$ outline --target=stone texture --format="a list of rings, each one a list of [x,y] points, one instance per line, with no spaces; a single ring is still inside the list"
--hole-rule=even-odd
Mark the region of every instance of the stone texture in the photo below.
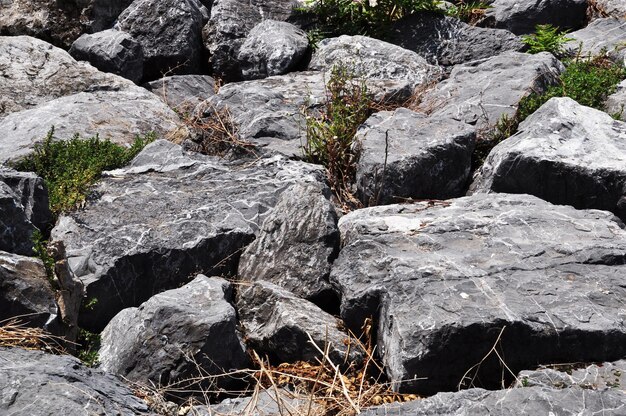
[[[311,183],[294,185],[282,193],[273,212],[267,216],[261,227],[258,238],[246,248],[241,257],[238,272],[239,278],[245,281],[265,280],[283,287],[297,295],[320,305],[325,305],[330,301],[336,300],[328,280],[332,261],[336,258],[339,248],[339,232],[337,226],[337,215],[330,199],[330,189],[325,185]]]
[[[202,69],[204,60],[203,56],[202,29],[209,17],[208,10],[197,0],[134,0],[132,4],[119,16],[115,28],[128,33],[140,43],[143,49],[144,61],[144,80],[148,81],[160,78],[166,75],[196,73]]]
[[[247,80],[263,78],[270,76],[284,74],[295,68],[306,54],[309,44],[306,32],[289,23],[272,20],[264,20],[255,26],[247,36],[237,56],[242,72],[242,78]]]
[[[514,136],[501,142],[491,151],[484,164],[477,174],[471,189],[476,192],[498,192],[531,194],[553,203],[571,205],[580,209],[594,208],[612,211],[626,221],[626,123],[614,120],[604,112],[580,105],[572,99],[566,97],[551,99],[523,122]]]
[[[87,7],[83,9],[83,16],[85,16],[86,24],[89,33],[96,33],[112,27],[116,20],[125,9],[130,6],[133,0],[80,0],[80,1],[89,3]]]
[[[110,72],[128,79],[136,83],[142,79],[143,73],[143,51],[141,46],[133,37],[126,33],[111,29],[93,34],[84,34],[75,41],[69,51],[70,55],[79,60],[87,61],[100,70],[106,72]]]
[[[599,9],[603,14],[607,14],[614,17],[622,18],[626,18],[626,4],[621,0],[595,0],[595,7]]]
[[[565,44],[572,54],[576,54],[580,53],[583,56],[594,56],[599,55],[604,52],[614,59],[626,65],[626,19],[610,18],[603,18],[592,21],[587,27],[567,35],[574,40]]]
[[[464,123],[446,119],[428,117],[403,108],[392,111],[375,112],[359,129],[356,136],[360,149],[360,156],[357,164],[356,181],[359,198],[366,206],[396,202],[408,199],[423,199],[427,198],[444,199],[463,195],[470,176],[471,160],[475,139],[473,128]]]
[[[611,115],[616,115],[621,121],[626,121],[626,80],[619,83],[614,93],[607,97],[606,106],[606,112]]]
[[[510,50],[519,51],[525,47],[520,39],[512,33],[503,29],[481,28],[467,24],[455,18],[438,13],[420,13],[408,16],[394,23],[392,27],[392,42],[404,48],[415,52],[434,65],[451,66],[475,60],[489,58]]]
[[[421,110],[443,118],[449,118],[475,125],[478,129],[495,125],[503,115],[513,116],[521,99],[532,92],[540,94],[550,85],[558,82],[558,78],[564,67],[554,56],[546,52],[533,55],[515,52],[507,52],[490,59],[456,66],[452,71],[450,77],[425,94],[420,105]]]
[[[31,172],[20,172],[6,167],[0,166],[0,181],[7,185],[11,190],[23,208],[25,216],[32,224],[40,230],[45,230],[50,224],[52,220],[52,215],[49,208],[49,204],[48,193],[42,178]]]
[[[244,166],[230,165],[216,158],[182,151],[182,147],[160,139],[146,147],[127,168],[110,172],[94,189],[93,196],[84,209],[61,217],[51,236],[55,240],[64,241],[71,271],[86,285],[87,299],[98,298],[94,309],[81,311],[81,323],[83,327],[99,330],[118,312],[124,308],[139,305],[156,293],[180,286],[196,273],[215,274],[235,272],[240,251],[253,240],[263,219],[271,212],[281,192],[296,182],[322,182],[324,176],[320,168],[305,163],[288,161],[283,158],[263,159]]]
[[[248,414],[252,416],[278,416],[323,413],[323,408],[320,404],[312,403],[308,398],[296,393],[294,393],[284,388],[276,389],[272,388],[262,389],[259,393],[249,397],[233,398],[226,399],[219,403],[208,406],[200,406],[192,407],[186,416],[210,416],[239,415]]]
[[[460,382],[476,375],[475,385],[491,388],[501,385],[503,375],[548,363],[613,361],[626,355],[626,329],[623,312],[626,235],[623,225],[611,213],[596,210],[582,211],[566,206],[555,206],[530,195],[482,194],[447,201],[377,207],[354,211],[339,220],[343,248],[331,271],[331,280],[342,292],[341,316],[350,328],[359,328],[366,317],[374,316],[378,329],[378,350],[394,389],[407,392],[433,393],[456,389]],[[506,358],[507,371],[493,353],[481,362],[497,341],[499,355]],[[471,371],[481,361],[478,375]]]
[[[352,362],[363,360],[363,352],[357,346],[348,344],[348,335],[340,329],[341,321],[320,309],[312,303],[297,297],[288,291],[268,282],[257,281],[248,285],[241,286],[237,301],[240,319],[245,331],[246,341],[251,348],[263,356],[267,355],[272,363],[279,364],[285,362],[308,361],[316,364],[318,359],[322,360],[322,355],[310,340],[323,352],[328,347],[328,355],[334,365],[348,365]]]
[[[0,412],[5,414],[34,416],[91,414],[98,415],[121,415],[125,416],[151,414],[145,402],[134,396],[130,389],[114,376],[86,367],[76,357],[52,355],[39,351],[29,351],[16,348],[0,348]]]
[[[216,90],[215,81],[212,77],[205,75],[174,75],[150,82],[143,86],[158,96],[170,107],[181,113],[190,112],[199,104],[210,97],[214,95]]]
[[[551,368],[542,368],[535,370],[528,370],[520,372],[517,376],[516,387],[539,387],[559,389],[565,388],[578,387],[588,390],[597,390],[618,389],[623,391],[626,384],[626,360],[620,360],[615,362],[608,362],[586,366],[572,365],[573,364],[556,365]]]
[[[124,309],[112,319],[102,333],[99,354],[100,369],[122,376],[129,380],[146,384],[166,385],[195,377],[219,375],[248,366],[248,357],[237,327],[236,311],[230,302],[232,298],[232,287],[226,280],[198,275],[194,280],[181,288],[167,291],[154,296],[137,308]],[[206,380],[202,383],[189,383],[188,389],[226,388],[233,384],[233,378],[225,377],[215,380]]]

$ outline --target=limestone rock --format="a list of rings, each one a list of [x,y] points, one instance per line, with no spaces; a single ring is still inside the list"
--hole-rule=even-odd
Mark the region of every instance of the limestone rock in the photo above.
[[[606,112],[611,115],[617,115],[620,120],[626,121],[626,80],[619,83],[614,93],[607,97],[606,106]]]
[[[520,372],[517,377],[516,387],[539,387],[559,389],[577,387],[588,390],[597,390],[620,389],[623,391],[626,384],[626,360],[620,360],[615,362],[608,362],[575,368],[570,364],[556,365],[551,368],[542,368],[535,370],[528,370]]]
[[[191,112],[199,104],[215,94],[216,87],[215,81],[212,77],[205,75],[176,75],[165,77],[145,84],[144,87],[158,96],[170,107],[180,113]]]
[[[566,35],[573,40],[564,45],[573,54],[579,54],[584,57],[589,56],[596,56],[605,53],[610,57],[623,64],[626,63],[626,19],[610,18],[603,18],[592,21],[587,27]]]
[[[621,0],[595,0],[595,6],[601,13],[620,18],[626,18],[626,4]]]

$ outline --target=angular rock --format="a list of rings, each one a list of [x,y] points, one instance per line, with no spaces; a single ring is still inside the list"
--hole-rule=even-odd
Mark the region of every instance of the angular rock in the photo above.
[[[583,27],[585,22],[588,0],[552,0],[534,1],[504,0],[494,0],[489,2],[491,7],[486,10],[485,16],[479,24],[508,30],[517,35],[534,33],[537,24],[550,24],[563,30],[570,29],[577,29]]]
[[[202,28],[209,18],[208,11],[198,0],[135,0],[119,17],[114,28],[129,33],[142,46],[144,58],[144,79],[148,81],[160,78],[166,75],[196,73],[200,71],[203,66]]]
[[[56,414],[76,415],[83,414],[87,411],[91,414],[124,415],[150,415],[147,404],[133,394],[130,389],[114,376],[86,367],[76,358],[69,356],[61,356],[49,354],[39,351],[30,351],[17,348],[0,348],[0,412],[7,414],[41,416]]]
[[[614,116],[623,121],[626,121],[626,80],[619,83],[614,93],[607,97],[606,105],[606,111],[609,115]]]
[[[70,270],[86,285],[86,299],[98,299],[92,310],[81,311],[81,327],[100,331],[116,313],[127,307],[137,306],[159,292],[177,287],[187,282],[190,276],[202,272],[206,274],[235,273],[240,251],[253,240],[263,219],[271,212],[281,192],[296,182],[323,182],[324,175],[321,168],[301,162],[288,161],[283,158],[264,159],[245,166],[229,165],[213,157],[184,152],[180,146],[161,140],[146,147],[127,168],[111,172],[94,188],[93,195],[85,208],[62,217],[52,232],[53,240],[65,242]]]
[[[416,53],[398,46],[379,40],[363,36],[343,36],[325,39],[319,43],[308,68],[309,70],[330,71],[334,66],[344,65],[351,69],[356,76],[366,79],[391,79],[408,81],[413,88],[435,83],[441,77],[441,69],[427,63],[425,59]]]
[[[601,55],[603,53],[623,64],[626,63],[626,19],[610,18],[603,18],[592,21],[587,27],[582,29],[568,34],[567,37],[574,39],[564,45],[573,54],[579,54],[584,57]]]
[[[249,33],[239,51],[237,58],[241,67],[242,78],[246,80],[264,78],[268,76],[285,74],[298,65],[308,49],[309,44],[306,32],[289,23],[272,20],[264,20],[254,27]]]
[[[612,211],[626,221],[626,123],[613,120],[607,113],[591,108],[582,106],[570,98],[564,97],[550,100],[520,124],[517,134],[499,143],[490,153],[471,187],[473,192],[498,192],[531,194],[555,204],[571,205],[579,209],[595,208]]]
[[[76,134],[83,138],[88,138],[97,135],[102,139],[108,139],[115,143],[127,145],[133,142],[137,135],[141,136],[153,132],[159,138],[179,140],[189,137],[189,132],[174,112],[156,96],[140,87],[132,86],[119,91],[106,91],[84,92],[56,99],[31,109],[13,113],[0,120],[0,162],[17,159],[31,153],[34,145],[44,140],[51,128],[55,127],[53,138],[59,139],[70,139]]]
[[[173,75],[175,76],[165,77],[145,84],[144,87],[158,96],[170,107],[180,113],[191,112],[197,105],[215,94],[216,87],[215,81],[212,77],[205,75]]]
[[[342,292],[341,316],[351,329],[359,328],[367,316],[373,316],[378,325],[378,350],[394,389],[406,392],[432,393],[457,389],[458,384],[471,378],[489,389],[501,385],[503,375],[548,363],[613,361],[626,355],[626,328],[620,310],[626,291],[622,281],[626,268],[626,229],[611,213],[596,210],[580,211],[568,206],[555,206],[530,195],[484,194],[447,201],[377,207],[354,211],[339,220],[343,248],[331,271],[331,280]],[[494,353],[487,355],[495,344],[508,366],[505,370]]]
[[[479,129],[495,125],[503,115],[513,116],[521,99],[532,92],[540,94],[550,85],[558,82],[560,73],[564,70],[563,65],[552,55],[546,52],[533,55],[515,52],[507,52],[484,61],[478,61],[454,67],[451,73],[450,78],[440,83],[432,90],[423,95],[420,110],[441,117],[462,121],[475,126]]]
[[[586,367],[581,367],[577,368],[570,364],[560,365],[556,365],[551,368],[542,368],[535,370],[528,370],[520,372],[517,377],[516,387],[539,387],[561,389],[565,388],[578,387],[589,390],[604,390],[617,388],[623,391],[626,384],[626,360],[620,360],[615,362],[607,362],[600,364],[593,364]]]
[[[88,5],[82,12],[85,17],[83,20],[86,20],[86,25],[90,33],[96,33],[111,28],[121,13],[131,4],[133,0],[80,0],[84,3],[87,1]]]
[[[607,15],[620,18],[626,18],[626,4],[621,0],[595,0],[594,5],[603,15]]]
[[[406,17],[394,23],[392,27],[392,42],[402,47],[415,52],[434,65],[451,66],[471,61],[493,57],[507,51],[519,51],[523,49],[524,45],[519,38],[509,31],[501,29],[481,28],[467,24],[458,19],[438,13],[418,13]]]
[[[348,335],[340,329],[341,321],[320,309],[312,303],[297,297],[290,292],[271,283],[263,281],[257,281],[241,287],[237,302],[240,319],[245,331],[247,344],[254,350],[269,357],[270,361],[277,364],[285,362],[307,361],[315,363],[323,358],[316,346],[323,351],[328,347],[328,356],[335,365],[349,364],[363,360],[363,351],[355,345],[349,345]],[[311,338],[315,344],[311,344]]]
[[[216,376],[235,370],[247,367],[249,359],[237,328],[236,311],[230,302],[232,298],[232,287],[226,280],[199,275],[193,281],[178,289],[170,290],[154,296],[137,308],[124,309],[113,318],[101,334],[101,347],[99,351],[100,369],[122,376],[129,380],[146,384],[165,385],[200,376]],[[234,380],[228,376],[212,381],[217,383],[212,387],[225,388]],[[188,389],[208,388],[209,380],[191,385]]]
[[[42,178],[31,172],[20,172],[15,170],[0,166],[0,181],[7,185],[12,191],[23,208],[26,219],[31,222],[34,226],[43,231],[49,226],[52,220],[52,215],[49,208],[49,204],[48,193]]]
[[[100,70],[106,72],[110,72],[128,79],[137,83],[142,79],[143,73],[143,51],[141,46],[132,36],[127,33],[111,29],[93,34],[84,34],[75,41],[69,51],[70,55],[79,60],[87,61]]]
[[[356,182],[358,195],[362,203],[366,205],[386,204],[408,199],[445,199],[464,195],[470,175],[472,154],[475,141],[475,133],[472,127],[464,123],[442,118],[433,118],[401,108],[392,112],[386,111],[375,113],[358,130],[356,139],[360,147],[360,157],[357,163]]]
[[[325,185],[310,183],[294,185],[282,193],[273,212],[267,216],[261,227],[258,238],[246,248],[241,257],[238,270],[238,277],[245,281],[265,280],[287,289],[300,297],[306,298],[321,306],[337,307],[327,303],[338,301],[328,281],[331,263],[336,258],[339,248],[339,232],[337,226],[337,215],[330,199],[330,189]]]

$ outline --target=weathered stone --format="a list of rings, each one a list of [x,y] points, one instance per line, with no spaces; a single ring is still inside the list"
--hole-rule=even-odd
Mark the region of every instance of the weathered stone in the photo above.
[[[475,125],[478,129],[495,125],[503,115],[513,116],[521,99],[532,92],[540,94],[550,85],[558,82],[560,73],[564,70],[563,65],[552,55],[546,52],[533,55],[515,52],[507,52],[490,59],[456,66],[452,71],[449,79],[442,82],[422,97],[421,110],[443,118],[449,118]]]
[[[96,33],[111,28],[121,13],[131,4],[133,0],[80,0],[83,2],[87,1],[88,5],[83,11],[84,20],[86,20],[86,25],[90,33]]]
[[[573,54],[579,54],[584,57],[589,56],[596,56],[604,53],[623,64],[626,64],[626,19],[610,18],[605,18],[592,21],[588,26],[582,29],[568,34],[567,37],[574,39],[564,45]]]
[[[617,118],[623,121],[626,121],[626,80],[619,83],[614,93],[607,97],[606,106],[606,112],[613,116],[617,116]]]
[[[21,172],[1,166],[0,167],[0,182],[4,182],[16,196],[18,201],[23,207],[26,218],[36,227],[40,230],[45,230],[50,224],[52,220],[52,215],[49,208],[49,204],[48,193],[42,178],[31,172]]]
[[[344,65],[359,78],[368,79],[391,79],[408,81],[413,88],[428,85],[437,81],[442,74],[441,68],[426,63],[425,59],[416,53],[398,46],[380,40],[362,36],[343,36],[325,39],[319,43],[309,66],[309,70],[329,71],[337,65]]]
[[[626,18],[626,3],[623,2],[623,0],[594,0],[593,5],[602,15],[607,15],[619,18]]]
[[[216,376],[248,366],[248,357],[237,327],[236,311],[230,302],[232,298],[232,287],[226,280],[198,275],[193,281],[178,289],[170,290],[154,296],[137,308],[124,309],[112,319],[102,333],[99,353],[100,369],[122,376],[129,380],[147,384],[164,385],[201,376]],[[225,377],[217,379],[206,379],[201,383],[189,383],[188,389],[208,388],[210,383],[215,383],[212,388],[226,388],[233,383],[234,378]]]
[[[591,108],[582,106],[570,98],[564,97],[550,100],[520,124],[517,134],[499,143],[490,153],[471,187],[473,192],[498,192],[531,194],[555,204],[571,205],[580,209],[594,208],[612,211],[626,221],[626,123],[613,120],[607,113]]]
[[[348,342],[348,334],[339,329],[342,321],[325,312],[309,301],[297,297],[292,293],[273,284],[262,280],[241,286],[240,293],[237,300],[237,305],[241,322],[244,327],[247,344],[255,351],[269,357],[270,361],[277,364],[285,362],[307,361],[315,363],[323,359],[319,350],[328,350],[328,356],[335,366],[363,360],[363,351]]]
[[[357,164],[356,181],[359,198],[366,206],[390,203],[408,199],[445,199],[464,195],[470,175],[472,153],[474,148],[475,134],[472,127],[464,123],[447,119],[433,118],[402,108],[392,112],[386,111],[375,113],[359,128],[356,137],[360,150],[360,156]]]
[[[343,248],[331,271],[331,281],[340,288],[342,295],[341,315],[350,328],[357,329],[367,317],[373,316],[378,325],[378,349],[394,390],[430,393],[455,389],[469,379],[491,388],[501,385],[502,376],[545,363],[612,361],[626,356],[626,330],[622,309],[626,289],[622,283],[626,269],[626,229],[611,213],[596,210],[582,211],[566,206],[556,206],[529,195],[484,194],[447,201],[377,207],[354,211],[339,220]],[[505,370],[495,353],[488,354],[495,345],[508,366]]]
[[[296,182],[322,182],[324,177],[321,168],[301,162],[288,161],[283,158],[264,159],[245,166],[228,165],[213,157],[184,152],[180,146],[161,140],[146,147],[127,168],[110,172],[94,189],[93,195],[84,209],[61,217],[52,234],[53,239],[64,241],[71,271],[86,285],[87,299],[98,299],[92,310],[81,311],[81,326],[93,329],[102,329],[116,313],[124,308],[138,305],[161,291],[178,287],[200,271],[206,274],[235,273],[240,251],[253,240],[262,221],[272,210],[280,193]]]
[[[84,34],[75,41],[69,51],[70,55],[79,60],[83,60],[89,62],[101,71],[114,73],[137,83],[142,79],[143,73],[143,51],[141,46],[132,36],[127,33],[111,29],[93,34]]]
[[[328,280],[332,261],[336,258],[339,248],[339,232],[337,226],[337,215],[330,200],[330,189],[325,185],[311,183],[309,184],[297,184],[284,191],[281,195],[274,211],[267,216],[261,227],[258,238],[246,248],[241,257],[238,272],[239,278],[245,281],[265,280],[285,288],[298,296],[308,299],[321,306],[338,306],[326,304],[336,300]]]
[[[262,388],[259,393],[248,397],[228,398],[219,403],[206,406],[193,406],[185,416],[212,416],[235,415],[249,414],[251,416],[277,416],[307,414],[322,414],[324,410],[322,405],[312,402],[310,398],[291,391],[285,388],[280,388],[276,389],[272,387],[267,389]]]
[[[215,81],[212,77],[204,75],[176,75],[149,82],[143,86],[158,96],[170,107],[180,113],[191,112],[197,105],[215,94],[216,87]]]
[[[166,75],[196,73],[201,70],[204,60],[203,55],[202,28],[209,18],[208,11],[198,0],[136,0],[119,16],[115,28],[130,34],[142,45],[144,60],[143,78],[148,81],[160,78]]]
[[[75,357],[53,355],[38,351],[30,351],[17,348],[0,348],[0,412],[15,415],[45,416],[53,414],[77,415],[81,414],[108,415],[121,415],[125,416],[151,414],[145,402],[133,395],[130,389],[114,376],[86,367]]]
[[[528,370],[520,372],[517,376],[516,387],[537,387],[560,389],[574,387],[579,387],[588,390],[592,390],[621,389],[623,392],[626,385],[626,360],[621,360],[614,362],[607,362],[600,364],[594,364],[584,367],[577,368],[573,364],[556,365],[552,368],[541,368],[537,370]]]
[[[520,39],[509,31],[501,29],[481,28],[467,24],[458,19],[438,13],[418,13],[406,17],[393,24],[391,37],[392,42],[402,47],[415,52],[426,59],[430,63],[436,65],[451,66],[471,61],[492,57],[509,50],[519,51],[525,47]]]

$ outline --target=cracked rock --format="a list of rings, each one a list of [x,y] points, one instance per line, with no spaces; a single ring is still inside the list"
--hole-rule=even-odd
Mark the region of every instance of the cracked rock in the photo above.
[[[583,29],[567,34],[567,38],[574,39],[563,46],[568,49],[571,54],[578,55],[584,57],[605,54],[622,64],[626,63],[626,19],[622,18],[604,18],[595,20]]]

